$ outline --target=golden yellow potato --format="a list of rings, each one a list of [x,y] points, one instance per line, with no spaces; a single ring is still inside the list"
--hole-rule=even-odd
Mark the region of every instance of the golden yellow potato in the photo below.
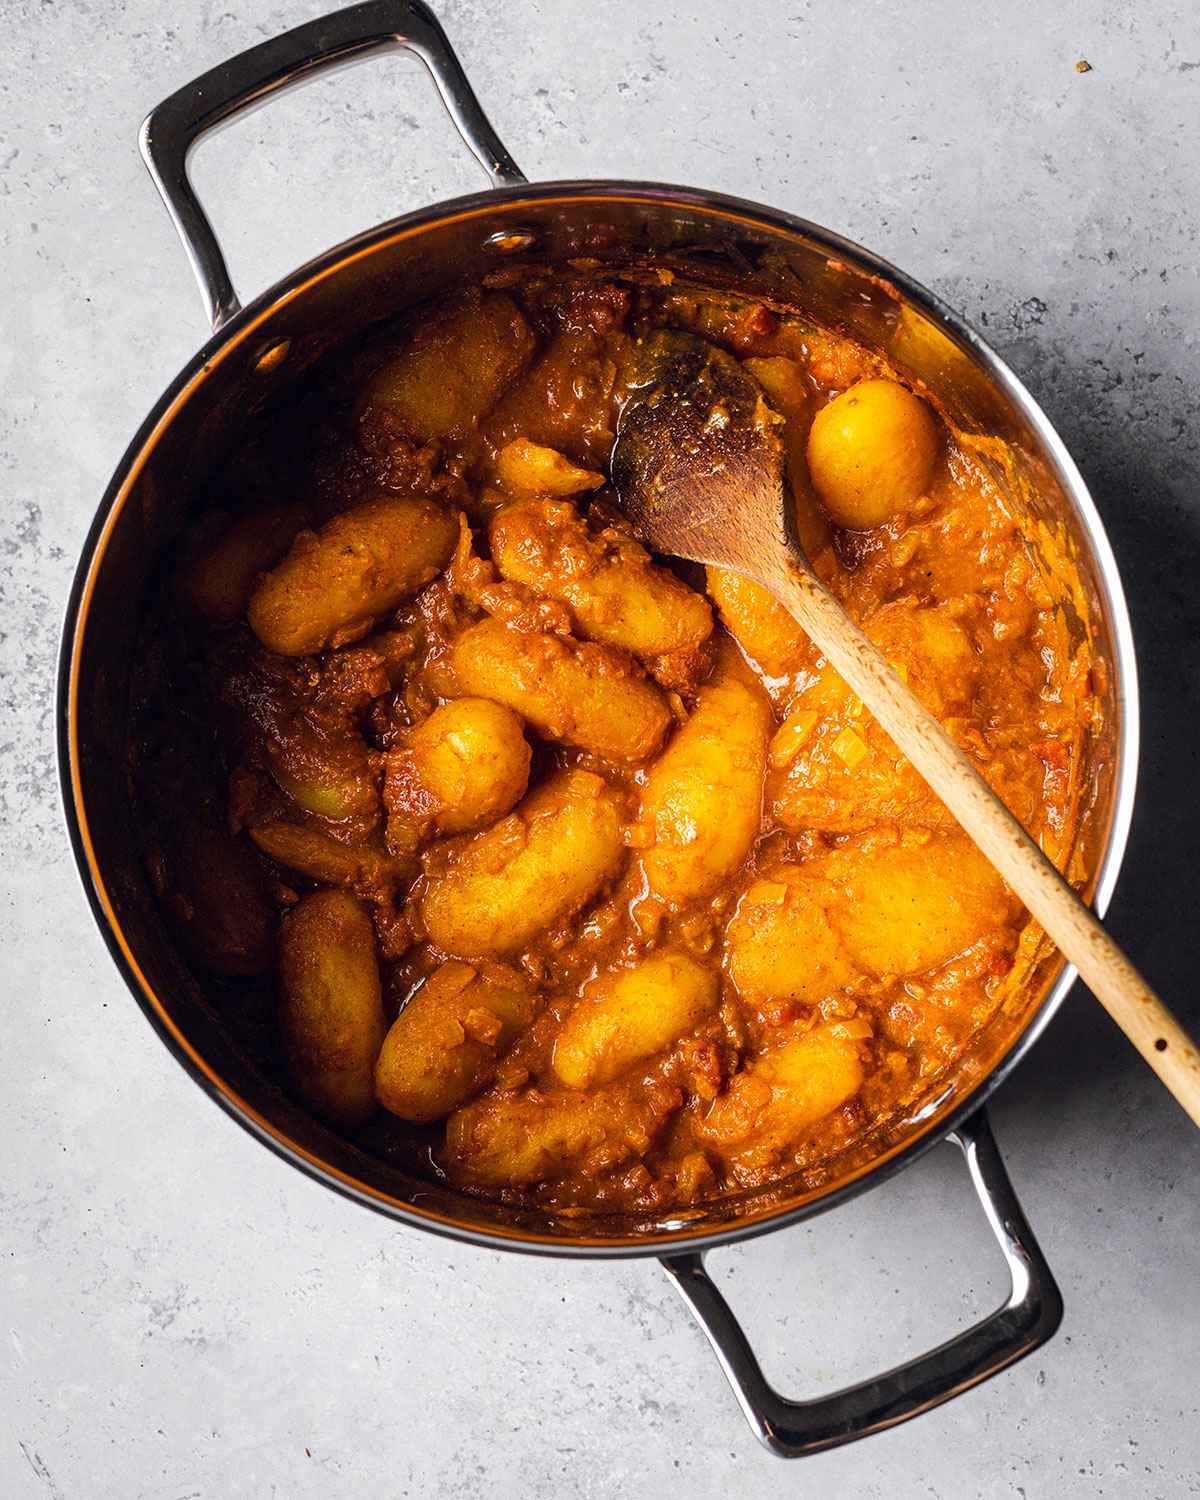
[[[520,375],[534,355],[535,341],[527,322],[512,299],[502,293],[470,294],[420,323],[403,349],[377,369],[364,391],[361,412],[368,421],[382,415],[390,426],[421,442],[444,437],[460,437],[469,432],[490,409],[506,386]]]
[[[359,734],[347,726],[321,729],[300,714],[277,722],[274,733],[262,741],[268,769],[279,787],[301,808],[365,836],[378,820],[380,809],[379,789],[366,744]]]
[[[785,1032],[783,1040],[762,1053],[746,1069],[734,1076],[725,1092],[714,1103],[703,1121],[702,1132],[720,1147],[743,1153],[750,1149],[766,1157],[800,1141],[806,1131],[851,1099],[861,1088],[864,1076],[861,1037],[870,1030],[863,1022],[833,1023],[811,1029]]]
[[[350,1129],[365,1122],[375,1110],[374,1067],[384,1040],[385,1025],[373,925],[363,905],[344,891],[321,890],[304,897],[283,919],[280,941],[280,975],[283,1037],[297,1089],[317,1114],[334,1124]]]
[[[489,618],[459,634],[453,643],[448,658],[447,694],[486,697],[513,710],[548,738],[572,744],[615,762],[643,760],[657,749],[672,718],[665,699],[628,658],[602,644],[578,641],[547,632],[519,631]]]
[[[790,1140],[846,1103],[861,1088],[864,1074],[861,1045],[854,1034],[862,1024],[830,1023],[806,1032],[760,1055],[752,1070],[755,1078],[770,1085],[774,1094],[771,1131]]]
[[[623,852],[621,820],[614,796],[601,777],[578,770],[557,773],[530,794],[507,819],[468,840],[451,855],[448,869],[430,876],[421,903],[421,916],[431,942],[443,952],[461,958],[515,954],[554,924],[580,908],[617,871]]]
[[[251,839],[260,850],[281,865],[322,884],[345,886],[363,893],[384,889],[397,885],[413,872],[411,865],[369,845],[342,843],[312,828],[284,822],[271,822],[253,826],[249,831]]]
[[[545,1094],[535,1090],[487,1095],[452,1114],[447,1122],[444,1161],[452,1180],[479,1186],[522,1186],[563,1176],[585,1164],[591,1172],[614,1168],[646,1155],[682,1098],[679,1090],[661,1085],[625,1087],[617,1085],[604,1090]]]
[[[944,827],[952,821],[944,806],[832,667],[827,665],[796,700],[770,746],[767,794],[775,821],[791,831],[860,832],[888,821]],[[865,622],[865,629],[923,703],[942,720],[968,711],[979,680],[977,656],[966,633],[944,606],[924,608],[910,598],[887,603]]]
[[[407,744],[389,754],[383,794],[389,816],[389,837],[399,844],[393,822],[424,832],[430,828],[441,834],[463,833],[489,825],[511,810],[527,790],[531,753],[518,716],[502,705],[485,698],[465,697],[442,705],[411,732]]]
[[[900,383],[882,378],[859,381],[820,410],[813,421],[807,446],[808,470],[817,492],[835,522],[850,529],[862,530],[877,527],[906,509],[927,489],[938,450],[937,426],[929,406]]]
[[[734,572],[710,566],[706,571],[707,589],[717,605],[723,624],[762,671],[772,677],[780,677],[795,669],[807,639],[801,628],[780,602],[763,586]]]
[[[746,359],[743,364],[762,386],[773,409],[785,419],[783,435],[797,536],[806,555],[811,558],[831,541],[830,529],[810,489],[806,457],[807,439],[813,413],[815,392],[797,361],[781,356]]]
[[[644,548],[629,535],[613,528],[594,532],[568,502],[530,499],[510,505],[498,512],[491,525],[491,555],[502,576],[569,605],[577,632],[586,638],[622,648],[646,660],[699,646],[712,632],[712,616],[707,602],[668,570],[653,563]]]
[[[602,473],[579,467],[558,450],[519,437],[503,447],[496,457],[496,475],[501,486],[514,496],[568,496],[600,488],[606,481]]]
[[[580,1090],[611,1082],[639,1062],[667,1049],[715,1010],[719,995],[718,975],[683,952],[658,952],[631,968],[603,974],[585,986],[582,997],[568,1017],[554,1047],[553,1068],[563,1083]]]
[[[264,577],[250,599],[247,620],[265,648],[286,656],[301,655],[348,643],[365,635],[378,620],[435,577],[449,559],[459,532],[454,519],[433,502],[409,497],[378,497],[354,506],[329,521],[317,532],[301,532],[283,561]]]
[[[231,975],[259,974],[271,966],[275,950],[276,914],[268,900],[260,865],[243,840],[232,835],[216,818],[201,814],[184,822],[168,865],[171,881],[165,894],[187,947],[200,963],[214,972]]]
[[[298,503],[284,503],[256,511],[234,522],[217,543],[190,565],[182,579],[182,593],[193,608],[212,619],[228,623],[242,615],[262,573],[276,564],[287,553],[299,531],[309,523],[308,508]]]
[[[524,978],[515,971],[492,963],[479,968],[453,960],[443,963],[411,997],[389,1030],[374,1070],[377,1101],[390,1112],[411,1122],[424,1123],[442,1118],[486,1086],[494,1075],[495,1063],[533,1016],[534,999]]]
[[[988,933],[1003,927],[1011,913],[1010,898],[1000,877],[965,835],[957,832],[936,833],[920,844],[902,843],[839,851],[826,862],[835,890],[828,916],[856,962],[876,974],[911,974],[939,967]]]
[[[787,1000],[814,1005],[845,987],[855,978],[855,968],[826,915],[827,890],[819,874],[814,877],[797,866],[780,866],[753,883],[742,897],[725,935],[729,976],[740,995],[749,1000]]]
[[[643,868],[651,892],[674,904],[711,896],[736,874],[759,831],[765,756],[773,717],[766,697],[730,641],[722,641],[713,673],[700,692],[694,712],[650,768],[643,792],[638,822]]]

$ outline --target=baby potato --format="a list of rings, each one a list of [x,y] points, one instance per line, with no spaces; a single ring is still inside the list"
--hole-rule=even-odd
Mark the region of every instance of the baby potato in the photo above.
[[[566,1175],[585,1166],[590,1175],[609,1170],[645,1156],[682,1100],[679,1090],[659,1084],[642,1087],[615,1086],[593,1092],[544,1093],[535,1090],[487,1095],[452,1114],[447,1122],[444,1162],[453,1181],[489,1187],[526,1186]]]
[[[835,522],[849,529],[864,530],[879,526],[910,506],[927,489],[938,450],[938,432],[930,407],[900,383],[883,378],[859,381],[820,410],[812,422],[807,449],[808,468],[814,486]]]
[[[455,520],[432,501],[408,497],[381,496],[354,506],[329,521],[318,532],[301,532],[285,558],[261,580],[250,599],[247,616],[252,629],[266,649],[290,657],[343,645],[368,633],[375,622],[436,576],[449,559],[459,532]]]
[[[639,1062],[667,1049],[715,1010],[719,991],[717,975],[684,952],[659,952],[630,968],[601,975],[584,987],[581,999],[570,1014],[556,1042],[553,1057],[554,1070],[562,1082],[577,1090],[611,1082]]]
[[[724,1148],[745,1152],[749,1148],[766,1157],[800,1141],[806,1131],[851,1099],[861,1088],[864,1074],[860,1036],[870,1030],[862,1022],[834,1022],[811,1029],[792,1031],[783,1041],[760,1054],[748,1068],[734,1076],[724,1094],[715,1101],[701,1125],[702,1133]]]
[[[832,541],[830,529],[810,489],[806,458],[807,437],[812,418],[814,391],[797,361],[781,356],[746,359],[743,363],[745,369],[755,377],[763,388],[773,409],[785,419],[783,435],[796,530],[803,551],[810,558]]]
[[[280,561],[290,548],[297,534],[310,521],[307,507],[298,503],[284,503],[256,511],[234,522],[216,544],[192,563],[181,579],[183,596],[192,607],[213,620],[228,623],[242,616],[260,575]]]
[[[453,853],[446,872],[430,875],[419,910],[430,941],[444,953],[463,958],[516,954],[537,936],[580,907],[618,870],[623,851],[621,819],[615,799],[603,779],[580,769],[557,773],[525,798],[512,815],[488,830],[471,836]]]
[[[809,1030],[761,1054],[750,1072],[756,1083],[768,1085],[772,1091],[771,1117],[764,1133],[780,1143],[796,1141],[805,1131],[853,1098],[863,1084],[862,1048],[856,1034],[863,1023],[834,1023]]]
[[[374,1067],[384,1040],[385,1024],[373,926],[365,908],[346,891],[320,890],[305,897],[284,917],[280,941],[280,974],[283,1038],[297,1089],[318,1115],[335,1125],[350,1129],[364,1123],[375,1112]]]
[[[378,821],[381,804],[377,782],[365,741],[348,725],[318,725],[299,713],[280,720],[262,743],[268,768],[278,787],[305,811],[340,824],[364,837]]]
[[[466,697],[443,704],[409,734],[407,745],[389,754],[383,794],[390,818],[416,828],[432,827],[440,834],[463,833],[488,825],[511,810],[527,790],[531,755],[519,718],[508,708],[487,698]]]
[[[391,427],[420,442],[466,435],[489,410],[506,387],[521,374],[533,357],[536,342],[528,324],[513,300],[502,293],[472,293],[418,325],[405,346],[376,370],[363,395],[360,412],[368,421],[381,414]]]
[[[705,570],[708,592],[716,603],[723,623],[751,659],[769,676],[782,676],[794,669],[807,641],[806,635],[784,606],[763,586],[734,572],[711,566]]]
[[[491,556],[502,576],[569,605],[577,633],[589,639],[622,648],[645,660],[695,648],[708,639],[713,627],[708,602],[666,569],[655,565],[636,539],[612,528],[595,533],[568,502],[532,499],[504,507],[491,522]]]
[[[252,841],[269,858],[306,877],[322,884],[344,886],[363,893],[394,887],[411,874],[411,866],[369,845],[342,843],[310,827],[276,821],[257,825],[248,830]]]
[[[227,975],[255,975],[271,967],[275,949],[276,915],[268,900],[261,868],[246,844],[213,817],[200,814],[184,823],[178,844],[168,864],[173,881],[167,897],[186,945],[200,963],[214,972]]]
[[[940,966],[990,932],[1004,927],[1012,910],[1011,899],[999,875],[964,834],[949,831],[932,835],[922,844],[899,843],[839,851],[827,861],[834,889],[828,916],[856,962],[876,975],[918,973]]]
[[[656,751],[672,719],[663,695],[642,677],[629,658],[599,643],[580,642],[548,632],[519,631],[489,618],[459,634],[454,641],[448,659],[448,696],[482,696],[512,709],[548,738],[572,744],[614,762],[640,761]]]
[[[568,496],[600,488],[605,483],[604,474],[577,466],[558,450],[532,442],[525,438],[517,438],[505,445],[496,456],[496,475],[500,485],[514,496]]]
[[[644,873],[651,892],[674,905],[711,896],[735,875],[759,831],[765,758],[772,717],[767,698],[729,640],[721,641],[713,674],[701,689],[694,712],[648,771],[638,820]]]
[[[930,826],[946,826],[953,820],[940,801],[832,667],[827,665],[799,696],[770,744],[767,792],[774,819],[783,827],[795,831],[855,832],[898,820]],[[923,703],[941,719],[967,712],[979,680],[978,659],[965,632],[945,607],[922,607],[910,598],[888,602],[865,622],[865,629]]]
[[[516,971],[492,964],[481,969],[453,960],[442,964],[413,995],[388,1031],[374,1071],[377,1101],[388,1111],[411,1122],[426,1123],[441,1119],[491,1082],[497,1060],[533,1017],[534,999],[525,980]]]
[[[844,946],[824,911],[828,894],[824,883],[797,866],[782,866],[752,884],[741,899],[725,934],[729,976],[741,997],[752,1000],[782,1000],[813,1005],[843,989],[857,974]]]

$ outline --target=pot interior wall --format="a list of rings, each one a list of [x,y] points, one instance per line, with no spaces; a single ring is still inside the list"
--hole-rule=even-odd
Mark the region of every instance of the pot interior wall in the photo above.
[[[1118,675],[1112,628],[1092,546],[1050,454],[1017,405],[986,372],[974,354],[868,263],[792,228],[665,191],[610,193],[583,189],[499,194],[379,229],[308,268],[249,310],[174,399],[126,470],[112,525],[95,556],[78,669],[78,785],[96,865],[130,962],[160,1006],[159,1029],[174,1029],[254,1115],[263,1136],[282,1135],[304,1155],[373,1193],[483,1229],[579,1239],[582,1224],[477,1203],[366,1156],[317,1125],[241,1056],[204,996],[208,982],[192,971],[164,927],[143,864],[131,818],[128,726],[129,669],[149,579],[183,523],[206,476],[236,445],[250,415],[286,395],[324,353],[419,301],[512,264],[586,257],[626,266],[653,258],[679,276],[721,284],[793,305],[887,356],[905,373],[926,383],[955,429],[991,439],[980,453],[1013,500],[1041,522],[1052,545],[1076,562],[1085,592],[1075,601],[1076,627],[1092,636],[1102,708],[1079,776],[1093,790],[1078,849],[1079,868],[1095,878],[1112,827],[1118,766]],[[997,1065],[1029,1021],[1056,968],[1052,954],[1042,963],[1033,998],[1020,1015],[1002,1015],[959,1068],[951,1088],[873,1151],[892,1156],[915,1136],[930,1131]],[[777,1187],[744,1201],[728,1200],[672,1229],[710,1230],[818,1200],[871,1165],[859,1160],[825,1183]],[[596,1236],[660,1235],[666,1226],[588,1224]]]

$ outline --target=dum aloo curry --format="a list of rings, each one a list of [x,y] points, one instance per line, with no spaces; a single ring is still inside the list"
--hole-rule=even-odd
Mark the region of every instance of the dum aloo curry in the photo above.
[[[649,556],[623,523],[606,471],[637,340],[663,325],[703,334],[737,355],[783,419],[798,533],[822,577],[1051,855],[1065,864],[1079,817],[1078,744],[1094,711],[1086,647],[1072,642],[1023,520],[962,438],[877,355],[795,313],[682,282],[565,268],[473,289],[419,313],[312,378],[302,396],[261,423],[216,479],[172,566],[148,632],[138,767],[150,865],[165,910],[213,988],[214,1004],[293,1094],[332,1127],[376,1151],[411,1150],[444,1181],[503,1202],[655,1214],[817,1170],[928,1095],[1027,973],[1028,917],[931,792],[780,606],[751,582]]]

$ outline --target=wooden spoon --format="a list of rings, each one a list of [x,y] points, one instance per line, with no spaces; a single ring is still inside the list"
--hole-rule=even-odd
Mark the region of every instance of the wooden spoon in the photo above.
[[[632,393],[621,417],[611,471],[626,517],[651,550],[734,571],[764,586],[784,605],[921,774],[1084,980],[1195,1123],[1200,1126],[1200,1052],[1134,966],[938,722],[891,669],[884,657],[816,576],[793,533],[783,485],[784,461],[779,418],[768,406],[760,385],[726,351],[690,335],[667,330],[650,336],[639,346]]]

